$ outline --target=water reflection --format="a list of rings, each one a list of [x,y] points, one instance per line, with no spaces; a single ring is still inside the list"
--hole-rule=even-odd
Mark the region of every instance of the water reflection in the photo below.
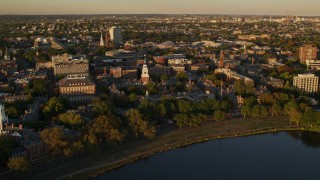
[[[319,148],[320,146],[320,133],[313,132],[301,131],[291,131],[287,133],[293,138],[297,140],[299,140],[305,145],[309,147],[315,148]]]
[[[228,139],[214,140],[160,153],[150,157],[124,166],[120,168],[97,177],[96,179],[123,180],[131,179],[148,180],[161,180],[182,179],[186,180],[203,179],[222,179],[226,180],[243,179],[255,179],[259,180],[282,179],[298,180],[303,179],[319,179],[319,173],[318,166],[320,163],[320,134],[318,133],[295,131],[297,132],[286,132],[263,134],[252,136],[232,138]]]

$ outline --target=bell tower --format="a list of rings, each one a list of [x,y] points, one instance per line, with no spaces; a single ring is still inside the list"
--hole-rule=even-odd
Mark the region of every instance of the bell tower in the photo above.
[[[147,62],[147,58],[145,54],[144,56],[144,62],[142,70],[141,81],[144,83],[142,84],[146,84],[151,81],[150,80],[150,79],[148,71]]]
[[[104,47],[105,46],[102,34],[102,33],[101,31],[100,43],[100,47]]]

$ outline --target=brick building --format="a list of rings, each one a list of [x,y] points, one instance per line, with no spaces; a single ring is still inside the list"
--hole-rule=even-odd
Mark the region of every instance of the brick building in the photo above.
[[[59,81],[59,92],[62,97],[65,97],[74,102],[85,101],[90,101],[94,98],[96,91],[96,85],[90,80],[88,76],[80,75],[70,75]]]

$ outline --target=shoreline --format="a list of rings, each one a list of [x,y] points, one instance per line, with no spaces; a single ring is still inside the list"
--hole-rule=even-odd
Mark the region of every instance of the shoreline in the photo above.
[[[157,154],[160,153],[176,149],[198,144],[199,143],[203,143],[215,140],[226,139],[236,138],[243,137],[258,135],[262,134],[275,133],[290,131],[304,131],[317,132],[319,131],[307,130],[303,128],[299,128],[293,127],[295,128],[282,128],[276,129],[274,128],[266,129],[259,131],[253,131],[252,133],[242,134],[238,134],[226,136],[201,137],[193,140],[191,139],[184,143],[171,146],[167,148],[161,149],[148,153],[146,152],[141,155],[137,155],[134,157],[126,158],[118,162],[114,162],[113,164],[106,167],[102,170],[99,168],[96,169],[97,172],[93,172],[89,177],[85,177],[85,179],[90,179],[95,178],[104,174],[122,167],[126,165],[149,157]],[[62,179],[66,178],[70,178],[73,176],[67,176],[62,178]]]
[[[292,131],[305,131],[320,132],[315,130],[302,128],[295,126],[289,126],[287,117],[269,117],[262,120],[260,126],[267,126],[264,128],[254,128],[256,125],[256,119],[248,119],[232,120],[228,122],[228,132],[224,123],[225,122],[204,124],[203,126],[191,128],[185,128],[181,130],[177,129],[171,130],[160,135],[151,141],[134,142],[128,145],[125,145],[114,152],[102,151],[101,158],[94,157],[80,158],[81,159],[88,162],[87,166],[83,166],[79,168],[72,167],[80,164],[75,161],[65,165],[65,167],[58,168],[29,177],[28,179],[42,179],[45,177],[48,179],[91,179],[123,166],[159,153],[187,146],[212,140],[234,138],[277,132]],[[71,172],[67,174],[64,172]]]

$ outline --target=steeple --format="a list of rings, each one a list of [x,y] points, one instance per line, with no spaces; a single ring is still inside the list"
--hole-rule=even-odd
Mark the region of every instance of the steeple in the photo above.
[[[144,83],[142,84],[146,84],[151,81],[150,80],[150,79],[148,71],[147,62],[147,58],[145,54],[144,56],[144,62],[142,70],[141,81]]]
[[[144,64],[147,64],[147,58],[145,53],[144,56]]]
[[[100,43],[100,47],[104,47],[105,46],[102,34],[102,30],[101,32]]]
[[[244,52],[242,53],[247,54],[248,54],[247,50],[247,46],[245,44],[244,46]]]
[[[4,60],[9,61],[11,60],[9,59],[11,59],[8,51],[8,47],[6,45],[6,52],[5,50]]]
[[[4,121],[6,123],[8,123],[8,116],[5,115],[5,108],[3,104],[0,104],[0,133],[1,135],[3,129],[3,125]]]

